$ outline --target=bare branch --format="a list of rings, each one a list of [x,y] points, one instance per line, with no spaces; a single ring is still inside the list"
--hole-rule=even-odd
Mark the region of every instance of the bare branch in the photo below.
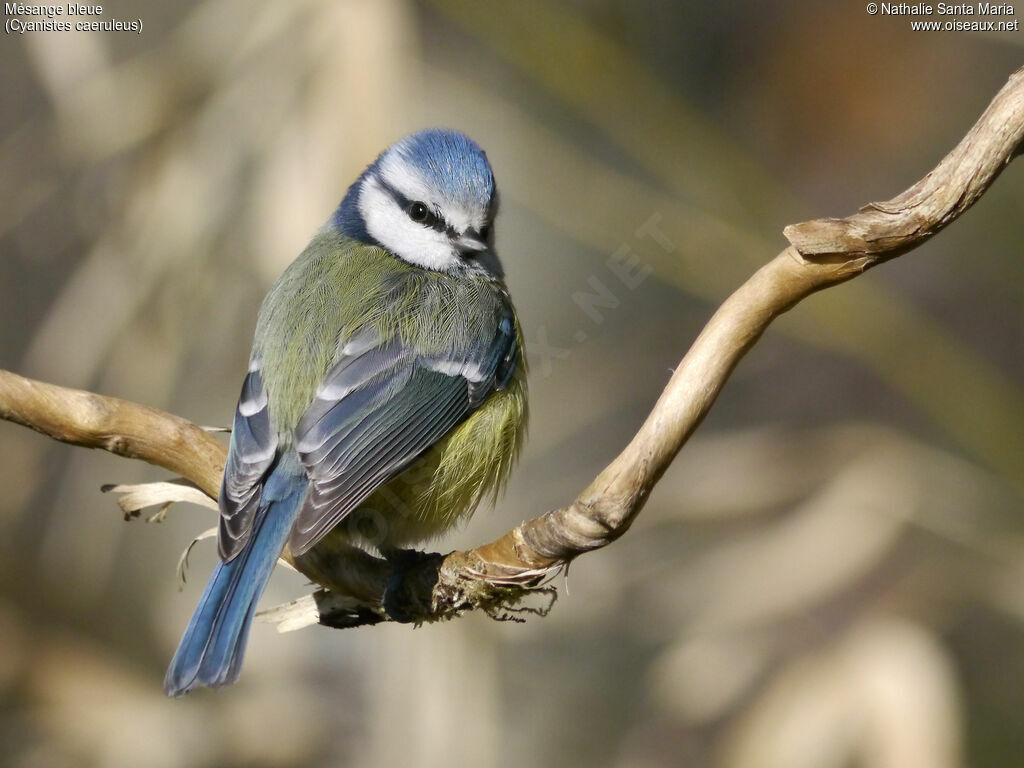
[[[963,140],[921,181],[888,202],[874,203],[846,219],[820,219],[786,227],[785,234],[792,244],[756,273],[722,304],[681,362],[643,426],[623,452],[568,506],[524,523],[493,542],[470,551],[451,553],[441,567],[432,605],[456,604],[469,579],[486,583],[532,585],[544,574],[581,554],[607,545],[625,532],[644,505],[654,485],[705,416],[740,358],[750,349],[772,321],[811,293],[853,278],[869,268],[915,248],[958,217],[976,202],[1024,145],[1024,67],[1013,74]]]
[[[869,266],[902,254],[918,246],[949,224],[973,205],[1024,147],[1024,67],[1013,74],[963,140],[923,179],[892,200],[865,205],[858,213],[843,219],[819,219],[786,227],[784,234],[793,246],[807,259],[819,262],[834,261],[846,263],[861,255],[870,259]]]
[[[626,532],[661,476],[707,413],[737,363],[775,318],[812,293],[855,277],[867,269],[917,247],[954,220],[980,198],[1003,169],[1024,148],[1024,68],[1014,73],[961,143],[927,176],[891,201],[870,204],[849,218],[811,220],[784,229],[791,245],[763,267],[721,305],[679,365],[648,418],[623,452],[568,506],[526,522],[492,542],[466,552],[424,556],[419,562],[401,567],[368,556],[358,567],[326,575],[314,600],[302,601],[286,610],[288,625],[302,625],[301,610],[314,611],[321,624],[351,626],[389,620],[422,622],[448,618],[474,607],[499,615],[579,555],[607,545]],[[160,465],[190,479],[213,496],[216,492],[224,459],[224,447],[196,426],[169,414],[122,401],[41,384],[0,371],[0,415],[66,442],[105,449]]]
[[[56,440],[83,447],[103,449],[124,457],[139,459],[163,468],[190,480],[213,498],[217,498],[226,455],[226,446],[200,427],[182,418],[163,411],[120,399],[35,381],[0,369],[0,418],[31,428]]]

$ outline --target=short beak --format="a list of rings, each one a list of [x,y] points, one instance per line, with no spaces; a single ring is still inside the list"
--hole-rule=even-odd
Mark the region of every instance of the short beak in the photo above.
[[[473,253],[487,250],[489,246],[481,236],[481,235],[475,228],[468,228],[456,242],[457,247],[464,253]]]

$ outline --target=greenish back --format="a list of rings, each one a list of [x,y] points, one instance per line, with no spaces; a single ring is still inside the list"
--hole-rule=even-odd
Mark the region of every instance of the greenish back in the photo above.
[[[288,267],[266,297],[259,314],[252,359],[261,361],[263,379],[269,398],[272,423],[283,440],[287,440],[343,346],[358,331],[369,324],[385,342],[398,335],[403,343],[431,355],[462,349],[492,337],[499,318],[512,308],[503,284],[487,277],[457,277],[412,266],[379,248],[356,241],[326,229],[313,239],[303,253]]]

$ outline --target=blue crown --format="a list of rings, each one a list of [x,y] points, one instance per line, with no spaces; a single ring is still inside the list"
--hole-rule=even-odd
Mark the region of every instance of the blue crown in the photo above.
[[[376,243],[368,234],[358,208],[359,189],[367,176],[377,173],[383,158],[394,152],[421,174],[426,182],[449,200],[460,203],[468,208],[490,208],[495,204],[496,189],[493,173],[485,153],[472,139],[458,131],[443,129],[427,129],[405,137],[381,153],[350,187],[331,220],[340,232],[364,242]]]
[[[396,143],[393,148],[404,160],[421,172],[425,180],[448,198],[471,207],[487,208],[492,203],[495,187],[493,173],[485,153],[474,141],[464,134],[456,131],[439,129],[429,129],[411,135]]]

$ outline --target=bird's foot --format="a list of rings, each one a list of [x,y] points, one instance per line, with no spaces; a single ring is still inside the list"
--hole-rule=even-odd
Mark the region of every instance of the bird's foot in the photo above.
[[[388,616],[394,621],[402,623],[419,623],[429,611],[433,587],[438,581],[438,568],[444,559],[443,555],[407,549],[390,549],[381,553],[393,568],[383,599],[383,607]]]

